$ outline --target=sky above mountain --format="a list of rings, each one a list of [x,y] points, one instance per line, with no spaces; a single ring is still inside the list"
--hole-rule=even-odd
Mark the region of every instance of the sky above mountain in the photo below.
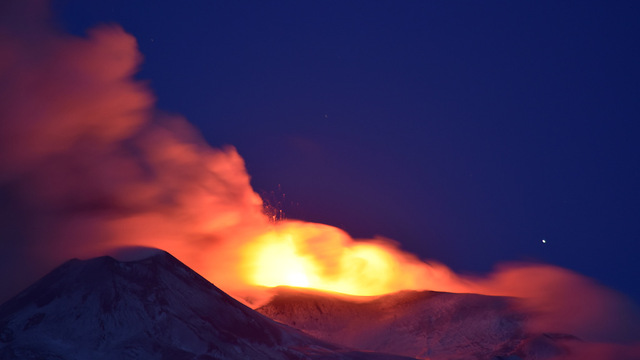
[[[527,260],[546,262],[575,270],[640,300],[636,283],[640,270],[636,262],[640,232],[637,220],[640,213],[638,119],[640,8],[635,2],[528,3],[514,2],[332,1],[230,2],[108,1],[65,1],[53,1],[57,26],[79,35],[98,23],[117,23],[136,38],[144,60],[137,77],[148,81],[154,91],[159,109],[184,115],[212,146],[234,145],[245,162],[255,191],[268,193],[281,188],[286,197],[283,207],[288,217],[338,226],[356,237],[386,236],[399,242],[403,248],[423,258],[436,259],[461,272],[487,273],[497,262]]]

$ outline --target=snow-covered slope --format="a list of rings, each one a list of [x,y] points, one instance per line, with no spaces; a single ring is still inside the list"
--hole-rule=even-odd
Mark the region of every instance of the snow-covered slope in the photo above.
[[[201,360],[224,359],[387,359],[399,357],[363,353],[342,349],[312,338],[296,330],[270,320],[236,301],[167,253],[162,252],[149,258],[132,262],[120,262],[108,256],[85,261],[71,260],[58,268],[12,299],[0,306],[0,359],[54,359],[59,360],[98,359],[196,359]]]
[[[424,359],[549,359],[565,352],[563,342],[572,337],[568,336],[545,334],[527,334],[524,329],[525,316],[513,310],[509,298],[468,294],[457,294],[423,291],[406,291],[365,300],[344,298],[334,295],[289,288],[279,288],[271,301],[256,310],[274,319],[297,328],[320,339],[350,347],[372,351],[379,351]]]

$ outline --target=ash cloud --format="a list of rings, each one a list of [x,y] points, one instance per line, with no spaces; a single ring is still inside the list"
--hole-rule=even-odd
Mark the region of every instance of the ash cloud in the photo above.
[[[168,251],[226,291],[241,290],[248,286],[241,275],[239,247],[272,230],[273,226],[263,214],[261,198],[251,189],[243,160],[234,148],[212,149],[187,121],[177,116],[162,114],[154,108],[154,97],[146,85],[131,78],[142,60],[134,38],[116,25],[93,28],[84,39],[62,34],[50,26],[44,1],[8,1],[0,7],[0,75],[0,271],[3,275],[0,302],[5,300],[58,264],[72,257],[86,258],[107,253],[123,254],[117,249],[130,246],[159,248]],[[397,262],[399,286],[453,292],[474,292],[518,297],[523,310],[533,314],[531,328],[537,331],[554,331],[575,334],[589,340],[605,342],[638,342],[637,309],[625,297],[567,270],[545,265],[505,265],[486,278],[467,278],[456,275],[443,265],[424,263],[385,240],[370,240],[387,251],[392,262]],[[316,250],[324,237],[328,243],[336,241],[332,236],[320,235],[301,240],[297,250],[315,259],[324,273],[333,273],[337,256],[321,256]],[[593,344],[598,352],[626,353],[638,350],[620,345],[614,348]],[[345,233],[338,245],[347,248],[356,242]],[[303,222],[291,223],[287,226],[307,228]],[[424,278],[432,279],[429,283],[419,283]],[[408,286],[406,279],[417,279]]]
[[[1,246],[0,271],[7,275],[1,290],[0,299],[4,300],[57,264],[71,257],[88,257],[102,254],[121,246],[142,246],[161,247],[188,261],[189,265],[204,273],[217,271],[224,275],[223,267],[234,260],[231,255],[226,256],[223,241],[239,240],[258,224],[262,224],[261,200],[251,189],[242,159],[233,147],[218,150],[210,148],[183,118],[158,113],[154,108],[154,97],[145,84],[131,79],[142,59],[134,38],[115,25],[105,26],[90,30],[85,39],[62,34],[48,25],[45,2],[15,2],[2,5],[13,15],[3,17],[0,26],[0,200]],[[204,255],[212,253],[221,258],[216,262]]]
[[[491,295],[516,297],[515,304],[520,310],[531,315],[528,327],[533,332],[550,332],[576,335],[583,340],[589,341],[631,343],[640,341],[640,313],[636,305],[624,295],[607,288],[584,276],[566,269],[551,265],[524,263],[512,263],[508,264],[500,264],[492,274],[484,278],[469,278],[468,291]]]

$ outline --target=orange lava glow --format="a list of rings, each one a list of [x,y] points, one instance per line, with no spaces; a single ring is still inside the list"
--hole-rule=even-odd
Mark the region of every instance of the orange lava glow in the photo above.
[[[328,225],[291,221],[283,221],[274,225],[272,229],[249,242],[242,251],[243,271],[244,280],[250,284],[270,287],[282,285],[311,288],[353,295],[378,295],[410,288],[421,288],[433,282],[425,279],[430,269],[413,256],[400,251],[388,240],[355,241],[342,230]]]

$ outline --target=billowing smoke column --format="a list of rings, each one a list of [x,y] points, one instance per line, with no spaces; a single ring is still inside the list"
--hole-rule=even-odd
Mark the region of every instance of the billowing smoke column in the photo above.
[[[6,2],[0,29],[0,246],[0,270],[3,276],[0,300],[6,299],[59,263],[70,258],[114,254],[124,246],[153,247],[167,250],[229,293],[242,294],[256,290],[256,286],[292,285],[359,295],[377,295],[405,289],[424,289],[515,296],[522,298],[521,307],[537,316],[530,326],[546,331],[565,332],[600,341],[637,340],[638,327],[630,305],[619,295],[569,271],[550,266],[520,265],[505,266],[483,280],[459,277],[443,265],[423,261],[403,251],[392,241],[380,239],[354,241],[347,233],[331,226],[294,221],[271,222],[262,213],[261,199],[252,189],[242,159],[234,148],[213,149],[202,140],[196,130],[182,118],[163,114],[153,108],[153,97],[145,85],[131,78],[141,60],[134,38],[115,25],[92,29],[84,39],[63,35],[47,27],[46,11],[25,11],[32,2]]]
[[[225,262],[236,263],[232,253],[225,253],[227,243],[236,244],[267,222],[261,214],[261,200],[251,189],[242,159],[232,147],[218,151],[207,146],[192,127],[179,117],[158,114],[153,108],[153,97],[144,85],[131,79],[141,59],[135,39],[116,26],[94,29],[83,39],[57,34],[39,24],[24,26],[35,22],[34,12],[21,12],[25,19],[3,26],[0,38],[0,174],[3,202],[2,211],[3,273],[12,275],[15,286],[69,257],[86,257],[101,254],[115,247],[129,245],[160,247],[173,253],[200,271],[236,274],[227,270]]]

